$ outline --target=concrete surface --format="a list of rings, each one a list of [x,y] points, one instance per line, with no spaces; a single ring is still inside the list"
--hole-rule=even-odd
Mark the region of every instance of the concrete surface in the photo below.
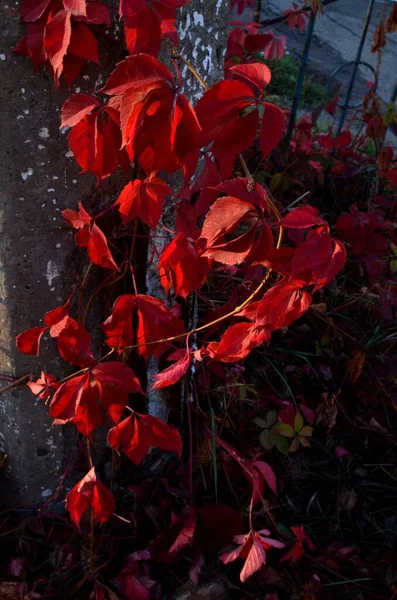
[[[4,374],[19,377],[31,372],[38,376],[41,369],[61,377],[66,374],[66,366],[58,357],[51,341],[43,341],[44,355],[39,358],[21,355],[15,348],[15,336],[23,330],[41,324],[45,312],[65,302],[70,293],[72,285],[80,280],[85,261],[83,253],[75,247],[71,231],[65,228],[60,213],[66,207],[76,208],[78,202],[90,194],[94,181],[90,175],[80,176],[78,167],[68,149],[66,136],[59,133],[59,108],[70,92],[57,93],[48,75],[41,71],[34,74],[29,59],[9,52],[23,33],[17,9],[11,9],[2,1],[0,8],[0,202],[0,371]],[[0,473],[0,504],[13,505],[39,504],[48,498],[59,484],[60,476],[71,459],[68,440],[71,434],[60,427],[53,427],[48,415],[48,408],[25,387],[18,387],[0,396],[0,449],[9,455],[5,467]]]
[[[339,0],[324,8],[324,14],[319,16],[316,21],[312,45],[309,60],[309,68],[329,78],[335,68],[355,59],[365,20],[369,0]],[[389,102],[394,86],[397,82],[397,33],[387,34],[387,44],[384,50],[381,63],[378,90],[379,95],[384,101]],[[371,54],[371,46],[374,32],[380,20],[384,3],[386,16],[393,5],[392,0],[380,1],[376,0],[363,53],[362,60],[377,68],[377,54]],[[286,24],[277,25],[276,32],[287,36],[288,50],[300,57],[302,51],[304,36],[295,28],[292,32]],[[267,19],[279,15],[286,9],[292,7],[292,0],[262,0],[262,19]],[[360,102],[366,90],[365,82],[372,78],[368,68],[361,67],[359,77],[353,93],[353,102]],[[346,84],[343,89],[348,85],[349,71],[345,71],[339,75],[339,81]]]

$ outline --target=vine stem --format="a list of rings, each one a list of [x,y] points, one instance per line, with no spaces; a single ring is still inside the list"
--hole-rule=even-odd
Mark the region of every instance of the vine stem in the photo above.
[[[9,390],[13,388],[24,384],[32,379],[32,375],[31,374],[27,374],[16,380],[0,388],[0,395]]]
[[[87,284],[91,269],[93,265],[94,264],[90,261],[82,282],[80,286],[78,298],[78,321],[81,322],[82,311],[83,297],[84,291]]]
[[[59,383],[61,384],[78,375],[81,374],[85,373],[91,370],[95,364],[98,364],[103,361],[111,355],[116,351],[115,349],[111,349],[108,353],[96,361],[92,366],[81,369],[69,375],[62,379]]]

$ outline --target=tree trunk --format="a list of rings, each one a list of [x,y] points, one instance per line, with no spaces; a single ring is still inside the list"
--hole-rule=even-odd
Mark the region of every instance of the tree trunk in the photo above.
[[[230,17],[230,0],[192,0],[181,10],[178,25],[179,47],[180,54],[191,63],[208,86],[212,85],[223,78],[224,62]],[[181,71],[184,92],[194,106],[203,94],[203,89],[199,82],[188,70],[186,66],[182,66]],[[154,390],[149,393],[149,413],[165,420],[168,412],[167,399],[168,390]],[[159,275],[155,264],[151,264],[152,248],[149,248],[147,270],[147,293],[166,301],[164,293],[159,280]],[[154,377],[159,371],[156,359],[150,358],[148,365],[148,389],[154,381]],[[156,247],[157,253],[161,251],[168,242],[164,238],[164,229],[159,226]],[[175,226],[175,214],[164,213],[161,221],[171,229]],[[175,177],[171,186],[177,188],[183,183],[181,177]],[[183,389],[181,385],[181,394],[183,400]],[[192,313],[191,318],[195,319]]]

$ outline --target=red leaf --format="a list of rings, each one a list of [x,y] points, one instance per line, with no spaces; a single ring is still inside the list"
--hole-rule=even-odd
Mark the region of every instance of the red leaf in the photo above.
[[[46,27],[44,37],[44,47],[53,70],[54,76],[54,82],[57,87],[59,87],[59,80],[63,70],[63,60],[66,54],[70,42],[71,34],[71,16],[69,12],[61,10],[50,20]]]
[[[88,256],[93,263],[108,269],[117,270],[119,269],[113,258],[109,249],[105,235],[103,233],[95,223],[93,223],[90,229],[90,238],[87,246]]]
[[[188,348],[184,356],[169,367],[157,374],[154,378],[155,382],[151,389],[159,389],[173,385],[179,381],[187,372],[189,368],[193,358],[193,356]]]
[[[120,17],[127,17],[135,14],[141,10],[145,5],[145,0],[120,0],[119,11]]]
[[[80,531],[80,521],[85,511],[90,507],[92,508],[94,519],[98,522],[102,523],[107,521],[111,517],[115,510],[115,501],[113,495],[96,476],[94,466],[81,481],[77,483],[69,493],[66,498],[66,506],[72,520]]]
[[[338,240],[333,240],[333,244],[334,248],[330,257],[329,263],[324,272],[318,278],[314,287],[313,292],[317,291],[319,289],[328,283],[331,283],[335,277],[343,268],[345,266],[347,255],[346,249],[343,243]]]
[[[258,63],[250,63],[238,65],[229,68],[227,72],[232,78],[239,80],[251,87],[255,93],[257,91],[263,92],[265,86],[269,84],[271,80],[271,72],[269,68],[262,63],[256,62]]]
[[[49,398],[52,392],[56,390],[60,385],[56,377],[50,374],[42,372],[40,377],[35,381],[31,381],[26,384],[29,387],[33,394],[38,395],[39,398],[45,400]]]
[[[182,526],[169,550],[169,553],[174,556],[181,552],[183,549],[193,544],[193,540],[196,530],[196,518],[195,511],[192,509],[187,515],[178,522],[178,525],[182,523]]]
[[[107,177],[116,170],[119,163],[122,167],[125,161],[121,162],[124,155],[120,153],[121,141],[121,135],[119,127],[110,116],[108,107],[102,111],[98,111],[93,114],[88,114],[75,125],[69,135],[69,147],[73,152],[76,160],[83,170],[83,172],[90,171],[94,173],[99,180]]]
[[[201,256],[192,239],[179,234],[164,248],[158,263],[162,285],[167,294],[172,287],[176,295],[186,298],[192,291],[201,287],[205,281],[211,266],[211,262],[208,258]]]
[[[61,384],[60,386],[54,395],[50,405],[50,415],[52,418],[66,422],[74,418],[82,397],[84,391],[90,384],[90,378],[89,373],[85,373],[74,377]]]
[[[136,307],[136,297],[133,295],[129,295],[125,294],[118,297],[114,303],[110,317],[104,322],[103,327],[106,337],[106,343],[112,348],[123,348],[127,346],[132,345],[134,333],[132,320],[133,312]]]
[[[138,90],[147,93],[167,81],[172,84],[173,79],[170,70],[152,56],[145,54],[136,54],[118,63],[115,69],[111,74],[106,84],[100,91],[110,95],[120,95],[127,91]]]
[[[34,327],[23,332],[19,334],[16,338],[16,346],[20,352],[29,355],[39,355],[40,343],[41,338],[43,334],[49,327]]]
[[[152,446],[163,450],[176,452],[180,456],[182,452],[182,441],[179,432],[175,429],[156,417],[135,413],[124,420],[109,431],[108,438],[109,445],[117,451],[122,450],[134,464],[138,465],[146,454],[147,454]]]
[[[194,109],[185,96],[178,94],[176,100],[172,116],[171,137],[171,147],[184,171],[185,180],[189,180],[194,173],[197,163],[199,154],[198,151],[201,145],[201,139],[202,131]]]
[[[63,63],[63,73],[66,84],[70,90],[76,78],[79,74],[84,65],[84,59],[73,54],[69,53],[65,57]]]
[[[255,572],[261,568],[266,562],[266,553],[264,549],[260,543],[254,540],[252,544],[251,548],[245,562],[243,568],[240,573],[240,578],[241,582],[245,582],[247,578],[251,576]]]
[[[103,328],[107,337],[107,344],[114,348],[122,348],[133,344],[134,332],[132,324],[132,315],[136,309],[138,316],[138,325],[136,333],[136,343],[143,344],[182,333],[184,329],[182,321],[158,299],[145,295],[122,295],[116,300],[110,317],[105,321]],[[143,345],[137,349],[141,355],[147,357],[154,353],[159,346],[164,350],[164,344],[157,344]]]
[[[65,323],[65,318],[68,317],[70,309],[70,303],[68,300],[65,304],[47,312],[44,317],[44,322],[48,327],[52,327],[50,333],[52,337],[57,337]]]
[[[239,115],[236,119],[232,119],[229,124],[225,127],[221,135],[218,136],[213,145],[213,152],[220,164],[220,169],[221,173],[224,178],[231,176],[233,171],[235,156],[239,153],[250,147],[253,143],[257,133],[258,117],[258,112],[255,107],[254,109]]]
[[[45,50],[43,41],[45,29],[45,23],[43,19],[34,23],[28,23],[26,29],[26,35],[12,50],[13,52],[17,52],[30,57],[35,70],[46,63],[47,57]]]
[[[272,547],[279,548],[285,547],[283,543],[268,537],[270,533],[267,529],[259,532],[252,531],[246,535],[239,535],[235,536],[234,541],[238,546],[235,550],[223,554],[220,558],[225,564],[229,563],[239,558],[244,558],[246,559],[242,570],[240,574],[240,580],[243,582],[266,563],[266,551]]]
[[[309,307],[311,303],[311,296],[306,292],[302,292],[298,286],[294,283],[288,283],[282,281],[268,290],[260,301],[252,303],[242,310],[239,316],[244,316],[253,321],[257,327],[267,327],[269,331],[288,326],[303,314]]]
[[[61,111],[61,123],[60,128],[67,127],[73,127],[83,119],[90,112],[100,105],[99,101],[94,96],[87,94],[74,94],[66,100]]]
[[[95,385],[93,380],[88,376],[88,380],[84,386],[80,400],[76,406],[75,416],[71,420],[81,434],[88,437],[91,436],[92,432],[104,423],[103,412],[99,400],[99,387]],[[68,420],[56,419],[53,424],[65,424]]]
[[[243,322],[232,325],[226,330],[221,339],[214,358],[222,362],[237,362],[244,359],[250,353],[253,348],[258,346],[271,337],[270,333],[265,330],[259,335],[252,327],[251,323]]]
[[[340,149],[350,145],[352,141],[352,135],[350,131],[343,131],[340,135],[335,138],[334,142],[335,148],[336,148]]]
[[[110,16],[109,9],[103,3],[99,2],[89,2],[86,8],[86,14],[87,12],[86,20],[88,23],[96,25],[105,25],[110,26]]]
[[[157,537],[150,547],[150,554],[156,561],[165,562],[169,562],[175,559],[178,554],[184,549],[194,544],[197,530],[196,512],[193,507],[189,512],[184,514],[178,519],[174,518],[174,521],[171,526]]]
[[[229,265],[231,266],[240,264],[245,260],[252,250],[256,232],[256,228],[251,228],[238,237],[228,242],[211,246],[207,248],[203,256],[211,258],[223,264]]]
[[[148,7],[144,5],[140,11],[126,18],[124,25],[126,44],[129,54],[146,53],[157,57],[159,53],[162,39],[160,22],[155,12]]]
[[[64,326],[66,322],[70,307],[70,303],[66,302],[65,304],[52,310],[47,312],[44,317],[44,321],[45,327],[35,327],[23,332],[16,337],[16,344],[19,351],[25,354],[34,355],[38,355],[41,337],[44,332],[49,328],[51,337],[57,337]]]
[[[321,225],[325,225],[327,223],[324,220],[317,216],[318,214],[318,210],[311,206],[306,206],[302,207],[299,207],[290,212],[289,214],[279,221],[279,225],[286,228],[303,229],[309,228],[313,226]]]
[[[270,488],[274,494],[277,494],[277,482],[276,477],[272,468],[268,464],[263,461],[255,461],[251,463],[252,467],[258,470],[266,483]]]
[[[142,344],[171,337],[183,333],[184,329],[183,322],[169,309],[159,300],[150,296],[142,295],[136,296],[136,304],[138,311],[137,343]],[[145,346],[138,348],[138,353],[146,357],[150,356],[160,345],[164,350],[164,344]]]
[[[212,206],[206,216],[200,237],[206,240],[207,247],[216,244],[219,238],[232,231],[251,211],[255,211],[255,209],[251,204],[229,196],[227,196],[216,201]]]
[[[91,349],[91,337],[84,327],[74,319],[68,318],[66,323],[59,335],[57,341],[58,350],[63,359],[71,363],[84,368],[92,365],[95,361]]]
[[[297,278],[307,271],[313,271],[316,273],[322,273],[327,267],[332,251],[333,244],[331,236],[327,233],[324,233],[320,235],[315,235],[312,239],[309,235],[307,240],[299,245],[292,261],[292,274]]]
[[[21,20],[26,22],[31,21],[37,21],[43,14],[47,8],[51,1],[52,0],[22,0],[21,9]]]
[[[278,107],[272,104],[265,102],[264,105],[265,110],[262,119],[259,140],[260,149],[263,157],[267,157],[270,152],[276,147],[281,140],[284,132],[284,115],[282,110]]]
[[[260,184],[256,182],[252,185],[246,178],[240,177],[236,177],[234,178],[223,182],[217,185],[214,189],[224,193],[227,196],[231,196],[233,197],[251,204],[263,210],[267,207],[267,201],[268,197],[266,191]]]
[[[92,374],[96,381],[99,389],[99,393],[103,409],[105,410],[109,418],[115,423],[119,422],[128,403],[128,394],[144,394],[140,382],[134,373],[128,366],[123,363],[114,361],[101,363],[92,369]]]
[[[97,41],[93,33],[86,25],[80,24],[74,24],[71,33],[70,44],[68,50],[68,52],[83,59],[100,64],[98,53],[98,46]]]
[[[86,16],[86,0],[63,0],[63,4],[65,9],[75,16]]]
[[[116,203],[119,205],[119,211],[124,223],[127,223],[137,216],[151,228],[156,228],[161,215],[165,198],[171,193],[171,188],[161,179],[153,173],[143,181],[137,179],[127,184],[122,191]]]
[[[207,144],[220,136],[229,128],[231,121],[237,119],[241,112],[249,106],[255,104],[255,98],[250,88],[242,82],[229,80],[219,82],[207,91],[199,101],[196,107],[196,113],[203,130],[203,145]]]

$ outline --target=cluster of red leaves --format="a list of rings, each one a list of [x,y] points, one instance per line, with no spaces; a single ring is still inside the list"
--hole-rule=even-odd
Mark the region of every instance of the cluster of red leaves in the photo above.
[[[286,45],[286,39],[284,35],[276,36],[272,31],[260,32],[261,26],[257,23],[241,23],[235,20],[234,24],[238,25],[229,33],[225,63],[226,70],[234,65],[248,62],[253,59],[253,55],[257,53],[263,53],[265,59],[274,59],[278,60],[283,57]]]
[[[100,2],[87,0],[23,0],[21,7],[21,20],[26,24],[26,34],[13,50],[31,58],[34,68],[46,66],[50,69],[56,86],[60,86],[60,80],[62,73],[69,88],[82,69],[85,60],[99,64],[98,45],[90,26],[97,25],[110,25],[110,17],[108,7]]]
[[[287,20],[289,27],[293,30],[296,26],[301,32],[305,29],[306,23],[309,18],[309,12],[307,8],[303,7],[299,8],[298,2],[293,2],[292,5],[293,8],[284,10],[283,15]]]
[[[124,28],[126,45],[129,53],[134,54],[142,52],[150,54],[154,56],[158,56],[161,46],[162,38],[166,37],[176,44],[178,40],[175,25],[176,10],[186,4],[190,0],[159,0],[152,2],[145,0],[120,0],[120,5],[119,14],[124,20]]]
[[[85,60],[99,64],[97,40],[92,30],[93,26],[110,26],[111,18],[109,10],[105,3],[92,0],[22,0],[21,13],[21,21],[27,23],[25,36],[12,50],[31,58],[35,69],[45,65],[50,69],[55,85],[59,87],[62,74],[69,89],[83,67]],[[177,45],[177,34],[175,26],[176,9],[182,7],[189,0],[158,0],[150,3],[145,0],[120,0],[119,15],[124,21],[124,33],[127,50],[131,54],[142,52],[157,56],[160,50],[162,38],[166,37]]]
[[[135,160],[149,176],[142,185],[132,182],[122,193],[119,200],[121,214],[125,222],[136,216],[142,216],[142,203],[149,197],[151,216],[146,215],[143,220],[151,227],[161,213],[161,202],[170,190],[155,174],[159,171],[174,172],[182,168],[186,182],[194,175],[201,148],[213,143],[213,154],[219,160],[223,177],[231,174],[236,155],[251,146],[258,133],[259,109],[262,113],[258,143],[265,158],[281,139],[284,129],[283,112],[273,104],[263,101],[264,88],[270,82],[270,70],[261,63],[237,66],[228,70],[229,80],[220,82],[206,92],[194,109],[182,93],[170,70],[148,54],[136,54],[119,63],[101,91],[111,97],[103,108],[96,98],[87,94],[75,94],[63,106],[61,127],[71,127],[69,145],[83,171],[91,171],[101,180],[115,171],[118,165],[122,167]]]

